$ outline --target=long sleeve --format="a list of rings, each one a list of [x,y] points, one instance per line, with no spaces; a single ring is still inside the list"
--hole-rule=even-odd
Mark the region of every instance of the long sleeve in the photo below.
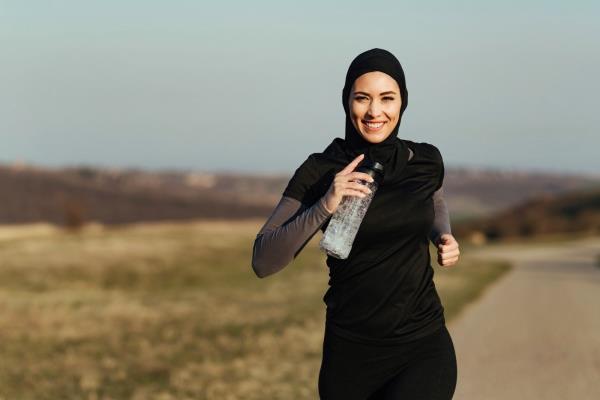
[[[437,245],[440,236],[445,233],[451,233],[451,229],[448,209],[444,198],[443,185],[434,193],[433,197],[435,214],[433,226],[430,232],[429,237],[433,244]]]
[[[253,247],[252,268],[258,277],[262,278],[280,271],[294,259],[316,233],[325,221],[332,215],[325,207],[325,198],[323,197],[312,206],[308,208],[301,202],[291,197],[283,196],[271,215],[256,236]]]
[[[325,207],[325,197],[321,198],[310,207],[291,197],[283,195],[271,215],[256,236],[253,247],[252,267],[257,276],[262,278],[278,272],[288,265],[300,252],[325,222],[332,215]],[[435,214],[434,224],[428,236],[435,245],[441,234],[446,233],[451,233],[449,215],[443,194],[443,187],[440,187],[433,195]],[[411,149],[410,158],[414,155]]]

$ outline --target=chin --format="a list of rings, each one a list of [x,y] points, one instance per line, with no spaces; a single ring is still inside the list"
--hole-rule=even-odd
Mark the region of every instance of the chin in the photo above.
[[[391,132],[386,133],[388,134],[380,134],[366,133],[361,131],[361,134],[364,140],[368,141],[368,142],[376,144],[376,143],[380,143],[387,139],[391,133]]]

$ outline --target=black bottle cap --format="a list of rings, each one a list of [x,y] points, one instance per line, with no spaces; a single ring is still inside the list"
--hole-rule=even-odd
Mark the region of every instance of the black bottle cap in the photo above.
[[[358,171],[366,173],[373,177],[377,183],[381,183],[383,179],[384,175],[384,168],[383,164],[375,161],[366,160],[358,167]]]

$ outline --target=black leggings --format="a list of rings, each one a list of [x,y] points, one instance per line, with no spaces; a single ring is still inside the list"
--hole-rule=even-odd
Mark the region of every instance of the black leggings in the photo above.
[[[326,330],[323,349],[323,359],[320,370],[318,387],[321,400],[438,400],[449,400],[453,397],[457,381],[457,365],[453,342],[445,324],[441,329],[420,339],[398,346],[391,347],[371,346],[348,341]]]

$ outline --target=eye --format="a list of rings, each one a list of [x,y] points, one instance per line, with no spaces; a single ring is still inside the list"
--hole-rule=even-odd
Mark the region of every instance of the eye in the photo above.
[[[382,100],[389,101],[393,101],[394,99],[394,97],[387,96],[382,98],[384,99]]]
[[[363,101],[364,100],[368,98],[365,96],[355,96],[355,100],[359,101]]]

